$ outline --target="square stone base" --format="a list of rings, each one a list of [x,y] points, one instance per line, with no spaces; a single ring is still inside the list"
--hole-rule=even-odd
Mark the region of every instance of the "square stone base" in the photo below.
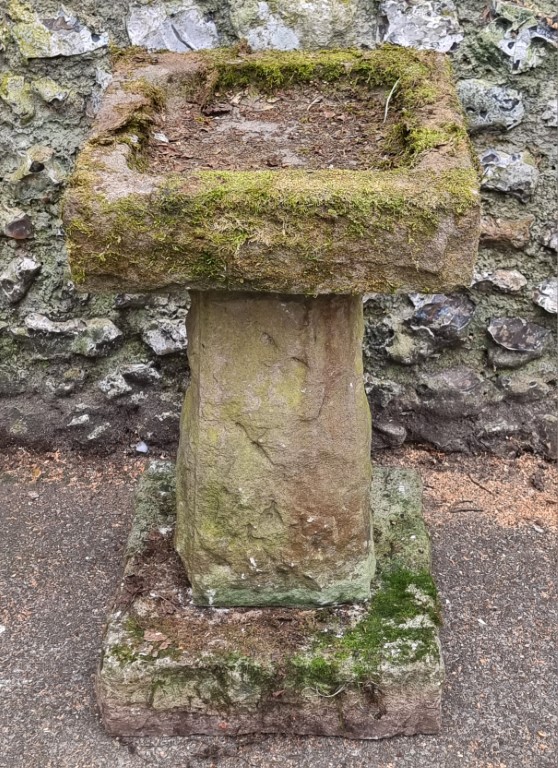
[[[417,475],[410,471],[375,468],[372,492],[377,570],[369,603],[319,608],[195,608],[184,570],[173,549],[174,515],[174,465],[155,461],[141,478],[136,497],[136,514],[127,549],[125,573],[108,623],[96,685],[103,723],[111,734],[124,736],[213,734],[280,733],[374,739],[402,734],[435,733],[439,730],[443,666],[438,636],[439,612],[436,590],[430,574],[430,544],[421,513],[421,486]]]

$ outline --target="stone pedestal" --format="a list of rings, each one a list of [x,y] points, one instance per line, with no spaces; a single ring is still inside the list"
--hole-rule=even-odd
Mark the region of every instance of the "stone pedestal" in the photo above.
[[[178,471],[178,511],[176,547],[184,561],[196,604],[220,606],[319,605],[368,599],[374,567],[370,503],[370,415],[362,378],[363,309],[360,296],[307,297],[193,291],[188,322],[188,354],[192,373],[182,419]]]
[[[214,608],[194,606],[183,567],[171,544],[175,522],[174,473],[172,465],[154,463],[141,479],[124,577],[109,619],[96,683],[102,721],[112,735],[127,736],[211,734],[280,733],[374,739],[402,734],[433,733],[439,731],[441,694],[444,673],[438,637],[439,610],[435,587],[430,574],[430,545],[421,513],[421,489],[419,477],[412,471],[375,469],[372,487],[377,564],[371,599],[365,603],[323,607]]]
[[[65,196],[64,218],[73,277],[85,290],[145,291],[183,285],[193,294],[188,321],[188,351],[192,376],[184,407],[177,472],[176,555],[166,534],[176,527],[141,502],[134,536],[139,548],[129,556],[118,608],[110,618],[97,693],[107,729],[116,734],[288,732],[372,738],[437,730],[442,672],[438,641],[436,593],[428,569],[428,543],[420,516],[420,492],[411,476],[378,473],[371,486],[370,417],[362,380],[363,313],[359,293],[405,291],[438,292],[469,284],[478,243],[480,208],[478,180],[447,62],[440,54],[388,46],[374,51],[265,51],[253,54],[236,49],[121,57]],[[320,159],[310,149],[332,139],[328,121],[319,121],[307,142],[308,110],[332,95],[360,124],[380,153],[346,157],[343,141]],[[242,117],[239,90],[273,105],[279,151],[298,154],[300,166],[270,164],[268,154],[237,135]],[[401,143],[389,169],[383,169],[384,150],[390,149],[382,105],[369,106],[381,94],[393,94],[389,115]],[[179,128],[178,155],[169,166],[152,127]],[[198,140],[200,120],[206,127],[213,162],[182,152]],[[309,108],[300,111],[298,85],[308,91]],[[221,120],[223,103],[229,127]]]

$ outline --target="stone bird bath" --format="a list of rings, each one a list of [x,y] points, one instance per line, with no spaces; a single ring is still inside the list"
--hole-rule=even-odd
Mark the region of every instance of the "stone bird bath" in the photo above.
[[[421,485],[410,471],[371,471],[370,416],[362,379],[363,293],[408,290],[435,292],[469,284],[477,248],[479,224],[478,184],[447,60],[438,54],[388,47],[369,52],[339,51],[250,54],[239,49],[183,54],[123,54],[65,198],[64,213],[73,278],[87,290],[147,291],[182,286],[189,291],[188,350],[191,378],[184,405],[176,477],[173,467],[155,463],[141,481],[123,583],[107,629],[97,683],[102,719],[114,734],[291,732],[368,738],[437,731],[443,670],[437,634],[438,612],[435,588],[429,573],[429,543],[421,515]]]

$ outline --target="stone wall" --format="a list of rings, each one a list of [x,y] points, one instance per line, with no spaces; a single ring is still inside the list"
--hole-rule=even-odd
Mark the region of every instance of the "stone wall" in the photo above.
[[[110,77],[113,48],[130,44],[184,51],[245,40],[254,48],[373,46],[385,41],[451,53],[482,174],[485,215],[477,273],[470,289],[454,295],[366,296],[366,390],[373,407],[377,445],[392,446],[407,440],[428,442],[444,450],[537,451],[551,455],[556,436],[554,342],[556,322],[556,126],[556,54],[558,26],[551,2],[507,2],[488,0],[349,0],[69,0],[63,7],[53,0],[3,0],[0,17],[0,444],[73,445],[107,452],[122,443],[140,452],[175,448],[180,407],[187,378],[185,318],[189,301],[187,295],[90,295],[77,293],[68,275],[59,210],[60,193]]]

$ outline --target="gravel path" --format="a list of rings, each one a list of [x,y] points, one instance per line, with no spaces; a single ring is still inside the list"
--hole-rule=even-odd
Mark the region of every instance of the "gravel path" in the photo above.
[[[426,482],[426,513],[433,539],[435,573],[444,606],[445,624],[442,635],[447,672],[443,733],[437,737],[398,738],[380,742],[291,737],[148,739],[123,743],[106,736],[97,722],[91,683],[106,611],[120,574],[122,551],[128,528],[134,479],[143,469],[143,461],[116,456],[104,461],[68,455],[33,456],[25,453],[0,458],[0,768],[251,768],[273,766],[311,768],[545,768],[558,764],[558,681],[556,648],[558,624],[556,589],[557,541],[554,469],[531,456],[520,461],[439,458],[424,451],[407,451],[383,457],[384,463],[415,464]],[[511,498],[515,503],[513,516],[505,515]]]

